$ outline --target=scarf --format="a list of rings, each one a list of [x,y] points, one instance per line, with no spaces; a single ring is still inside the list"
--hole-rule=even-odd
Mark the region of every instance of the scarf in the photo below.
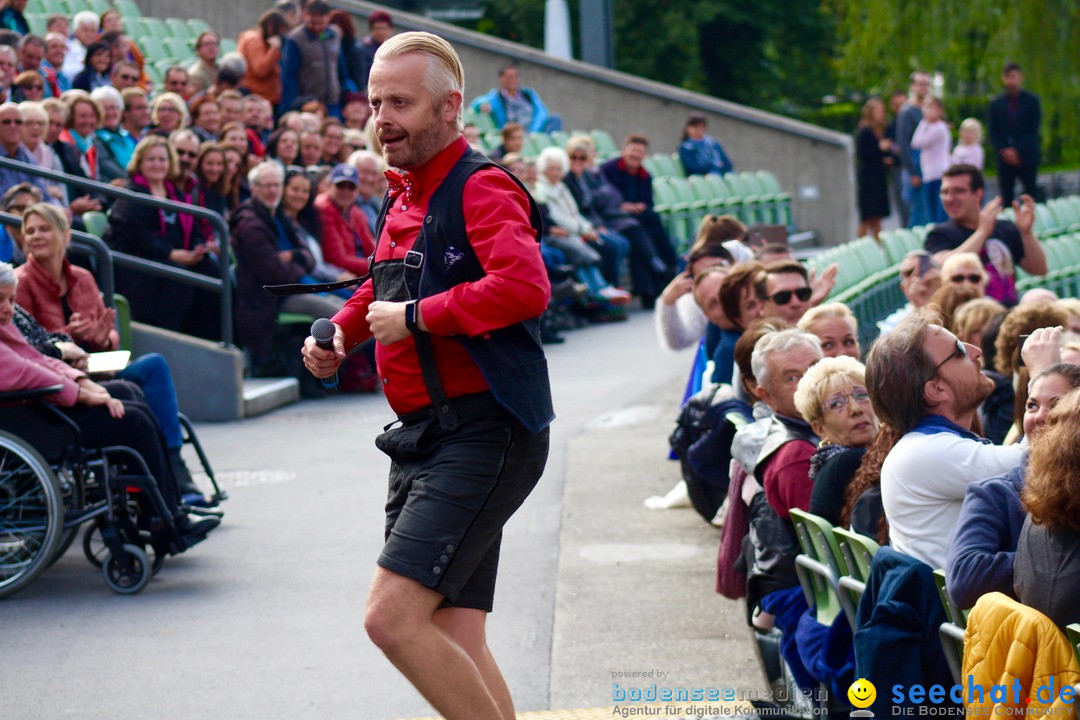
[[[852,448],[846,445],[834,444],[821,444],[810,459],[810,466],[808,476],[812,483],[821,468],[825,463],[833,457]]]
[[[194,217],[189,214],[178,212],[177,216],[182,230],[182,248],[190,250],[192,246],[192,231],[194,227]],[[191,195],[185,192],[181,193],[171,181],[165,180],[166,199],[191,204]],[[144,189],[148,193],[152,194],[149,183],[140,172],[132,177],[132,183]],[[163,237],[166,233],[165,210],[158,208],[159,232]]]

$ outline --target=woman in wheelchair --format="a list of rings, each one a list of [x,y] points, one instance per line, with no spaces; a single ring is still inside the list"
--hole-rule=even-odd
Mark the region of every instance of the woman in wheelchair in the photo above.
[[[161,544],[172,552],[179,552],[201,541],[220,521],[219,517],[191,518],[182,510],[180,490],[171,470],[167,452],[155,419],[148,407],[140,402],[113,397],[107,389],[94,382],[84,373],[55,358],[45,356],[28,343],[12,322],[14,316],[17,279],[10,265],[0,262],[0,393],[61,385],[60,391],[46,398],[79,426],[83,447],[96,449],[112,446],[127,446],[141,455],[165,504],[160,520],[167,542]],[[32,444],[44,438],[21,437]]]
[[[70,242],[70,228],[65,215],[55,206],[39,202],[23,211],[23,228],[27,262],[15,270],[18,281],[16,302],[48,331],[66,333],[81,347],[90,352],[114,350],[119,348],[119,335],[115,327],[115,311],[105,306],[93,275],[88,271],[71,263],[65,253]],[[140,387],[163,432],[168,450],[170,466],[179,483],[185,504],[206,506],[206,500],[194,483],[181,457],[182,437],[176,394],[168,364],[163,356],[154,352],[137,358],[116,374],[117,378],[135,383]]]

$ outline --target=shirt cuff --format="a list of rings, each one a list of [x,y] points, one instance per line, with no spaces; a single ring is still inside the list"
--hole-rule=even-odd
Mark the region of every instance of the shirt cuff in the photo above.
[[[429,333],[444,336],[463,334],[463,329],[451,312],[447,301],[448,293],[442,293],[419,300],[420,315]]]

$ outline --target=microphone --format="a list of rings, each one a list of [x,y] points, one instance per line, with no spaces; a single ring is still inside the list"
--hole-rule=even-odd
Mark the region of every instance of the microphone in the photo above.
[[[333,342],[336,332],[335,324],[329,318],[320,318],[315,320],[311,327],[310,332],[319,347],[325,349],[330,350],[334,349]],[[336,393],[338,388],[338,375],[336,371],[334,375],[328,378],[321,378],[319,381],[326,394],[331,395]]]

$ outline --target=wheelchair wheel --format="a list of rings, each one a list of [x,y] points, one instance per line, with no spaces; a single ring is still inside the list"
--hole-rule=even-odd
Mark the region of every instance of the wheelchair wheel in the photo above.
[[[64,512],[59,484],[49,465],[37,451],[12,434],[0,430],[0,598],[13,594],[34,580],[51,562],[62,539]]]
[[[104,560],[102,569],[106,584],[115,592],[119,594],[135,594],[142,590],[152,577],[152,567],[146,553],[135,544],[124,543],[122,556],[111,553]]]
[[[77,512],[83,509],[85,502],[85,496],[82,485],[73,474],[62,470],[56,474],[60,485],[62,502],[66,516],[67,512]],[[50,565],[54,563],[65,554],[74,541],[78,534],[79,529],[78,525],[74,525],[61,530],[61,539]]]
[[[86,529],[83,535],[82,545],[84,554],[89,562],[95,567],[101,568],[109,551],[102,537],[100,528],[96,523]],[[166,558],[166,553],[158,553],[154,547],[148,544],[145,549],[151,563],[151,573],[155,577],[163,566]]]

